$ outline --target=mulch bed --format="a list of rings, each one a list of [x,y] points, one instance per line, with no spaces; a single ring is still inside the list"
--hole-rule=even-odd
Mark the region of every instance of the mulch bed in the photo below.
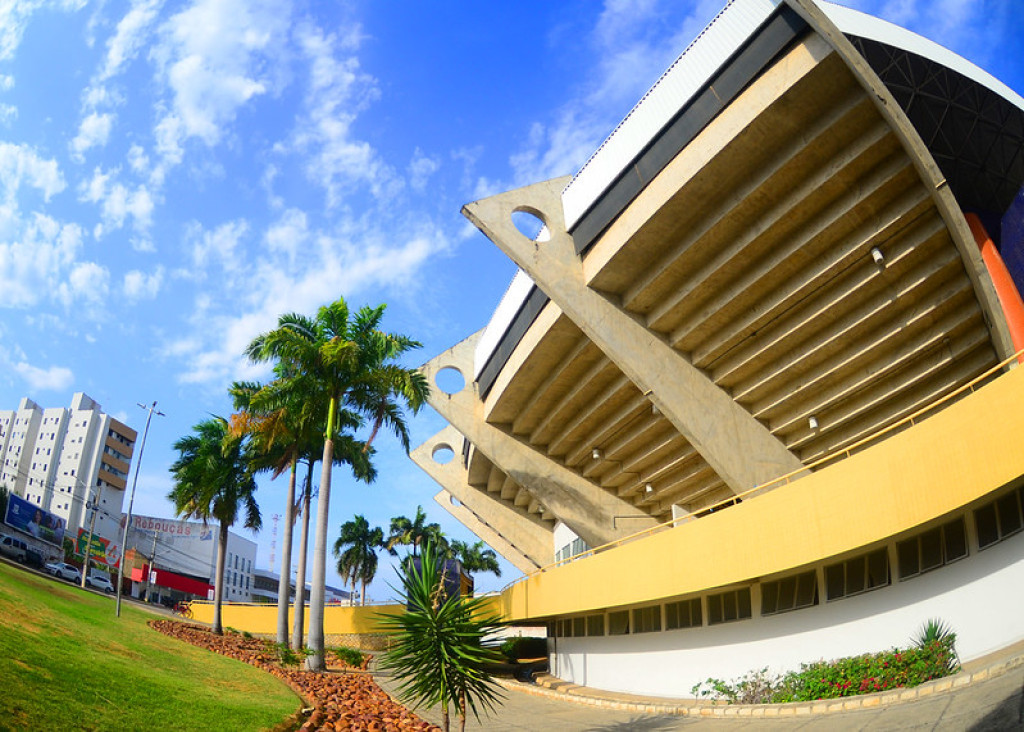
[[[247,663],[275,675],[291,687],[305,702],[307,708],[283,723],[280,729],[323,730],[361,730],[366,732],[405,731],[411,730],[437,732],[439,728],[421,719],[396,702],[367,674],[355,669],[318,673],[280,665],[265,641],[232,633],[219,636],[204,627],[167,620],[151,620],[148,625],[159,631],[186,642]]]

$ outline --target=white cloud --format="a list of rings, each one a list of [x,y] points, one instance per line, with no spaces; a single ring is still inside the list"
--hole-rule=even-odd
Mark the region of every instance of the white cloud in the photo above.
[[[326,34],[320,29],[307,24],[299,29],[297,35],[302,52],[309,65],[309,84],[305,105],[308,111],[300,123],[293,142],[295,150],[309,155],[305,168],[308,178],[325,190],[328,207],[338,206],[346,190],[355,185],[366,186],[375,197],[386,199],[393,196],[402,188],[402,181],[368,142],[352,138],[351,127],[360,112],[380,96],[375,79],[361,70],[358,58],[349,54],[358,47],[362,36],[357,24],[346,35]]]
[[[79,306],[87,317],[95,318],[99,316],[107,301],[109,290],[110,275],[107,268],[93,262],[78,262],[73,265],[65,281],[61,283],[57,290],[57,297],[68,307],[74,305]]]
[[[0,74],[0,91],[9,91],[14,88],[15,82],[14,77],[10,75]]]
[[[309,239],[308,221],[305,213],[297,209],[290,209],[285,211],[279,220],[270,226],[265,235],[265,240],[268,248],[273,252],[283,253],[287,256],[290,263],[294,262],[295,257],[299,249]]]
[[[409,165],[409,181],[413,189],[422,192],[425,188],[431,176],[440,169],[440,162],[433,158],[428,157],[418,148],[417,148]]]
[[[138,174],[145,174],[149,166],[149,159],[142,147],[134,143],[130,148],[128,154],[128,161],[129,165],[133,171]]]
[[[178,378],[185,383],[218,385],[232,380],[265,376],[266,366],[252,366],[241,354],[253,337],[274,327],[281,312],[314,313],[319,306],[336,299],[341,292],[351,301],[361,293],[371,292],[378,298],[382,290],[407,292],[418,284],[418,274],[428,259],[450,249],[451,243],[442,232],[428,224],[403,231],[399,223],[395,231],[367,230],[359,221],[343,221],[330,233],[308,230],[305,216],[297,211],[289,211],[266,233],[267,255],[247,261],[234,255],[233,244],[226,248],[241,269],[232,276],[218,280],[218,301],[206,298],[197,303],[191,318],[193,334],[168,345],[160,355],[185,365]],[[292,266],[286,266],[294,236],[302,237],[301,254]],[[235,240],[226,232],[216,239]],[[211,247],[206,245],[203,256],[208,258]]]
[[[54,219],[36,213],[25,222],[18,220],[14,222],[15,233],[8,239],[0,242],[0,307],[28,307],[59,291],[64,277],[72,270],[81,247],[82,231],[76,224],[62,225]]]
[[[196,0],[191,5],[162,24],[159,31],[160,41],[150,53],[158,68],[158,80],[167,86],[171,96],[170,104],[155,127],[156,150],[161,153],[162,163],[154,173],[158,181],[163,178],[167,168],[181,162],[185,140],[196,137],[208,146],[215,146],[221,139],[227,126],[234,121],[240,109],[253,99],[266,93],[273,85],[276,64],[273,59],[283,41],[282,33],[288,26],[289,7],[273,0],[254,2],[243,0]]]
[[[161,288],[164,276],[164,270],[162,266],[158,266],[150,275],[136,269],[125,273],[123,284],[123,290],[128,300],[133,302],[143,299],[154,299]]]
[[[593,61],[589,75],[582,79],[577,88],[567,90],[565,104],[553,114],[552,121],[535,123],[521,149],[510,157],[514,180],[499,183],[499,189],[574,173],[627,113],[635,102],[723,6],[722,0],[699,0],[691,5],[673,5],[662,0],[608,0],[590,36],[583,40]],[[672,33],[664,33],[667,22],[675,29]],[[478,183],[478,190],[486,186]]]
[[[104,66],[99,76],[100,81],[104,81],[118,74],[124,66],[136,57],[140,49],[147,40],[150,28],[162,4],[159,0],[136,0],[126,15],[119,21],[115,34],[107,43],[107,53]]]
[[[85,0],[8,0],[0,4],[0,60],[8,60],[12,58],[21,40],[32,14],[42,8],[74,11],[84,6]]]
[[[20,375],[28,385],[30,391],[63,390],[68,388],[74,382],[74,376],[71,370],[65,367],[52,366],[46,369],[39,368],[23,361],[13,364],[14,371]]]
[[[236,220],[222,224],[211,231],[204,231],[202,227],[195,223],[190,226],[187,236],[192,243],[191,249],[192,261],[195,268],[193,275],[200,278],[205,276],[207,267],[217,262],[224,272],[233,272],[242,266],[239,244],[249,231],[249,224],[243,220]]]
[[[30,147],[0,141],[0,191],[5,201],[15,201],[23,184],[36,189],[43,194],[44,200],[49,201],[52,196],[64,190],[65,182],[55,159],[43,159]]]
[[[79,185],[79,200],[99,204],[102,225],[95,229],[94,234],[98,239],[110,231],[121,229],[130,218],[134,230],[143,235],[147,234],[152,224],[152,216],[154,208],[154,200],[145,184],[141,184],[133,190],[114,180],[119,173],[117,169],[105,172],[100,167],[94,168],[93,177]]]
[[[112,127],[113,119],[113,114],[92,112],[83,119],[80,125],[78,134],[69,144],[72,159],[80,162],[84,159],[83,153],[93,147],[102,147],[106,145]]]

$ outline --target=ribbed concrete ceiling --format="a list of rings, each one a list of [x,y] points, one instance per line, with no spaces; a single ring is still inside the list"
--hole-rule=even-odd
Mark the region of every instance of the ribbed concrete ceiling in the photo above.
[[[997,362],[996,352],[961,257],[913,165],[865,93],[834,54],[796,81],[750,124],[738,129],[711,159],[697,166],[671,197],[598,263],[584,261],[590,284],[654,330],[767,427],[805,463],[840,449],[955,389]],[[538,318],[514,355],[486,404],[488,420],[658,518],[669,519],[673,503],[694,511],[731,493],[721,479],[627,377],[563,314]],[[471,481],[528,510],[541,510],[482,456],[472,453]],[[679,155],[703,155],[700,136]],[[643,210],[643,193],[627,209]],[[600,240],[586,257],[602,249]]]

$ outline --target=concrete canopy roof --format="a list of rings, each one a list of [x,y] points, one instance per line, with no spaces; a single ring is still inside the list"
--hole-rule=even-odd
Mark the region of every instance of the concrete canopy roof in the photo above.
[[[772,38],[736,37],[751,76],[726,96],[710,90],[724,102],[708,119],[681,138],[678,150],[645,172],[641,185],[624,196],[606,187],[577,222],[604,206],[605,217],[576,248],[584,285],[671,348],[681,368],[696,369],[709,390],[723,393],[801,465],[837,451],[953,391],[1007,355],[1005,328],[974,250],[965,245],[963,220],[934,163],[901,116],[888,112],[863,68],[819,26],[812,3],[794,0],[777,12],[773,1],[757,31]],[[747,486],[721,469],[723,458],[687,437],[690,433],[656,407],[659,383],[639,383],[627,362],[645,355],[608,353],[587,334],[615,324],[595,325],[573,305],[571,290],[550,300],[521,273],[477,347],[475,368],[483,420],[654,519],[669,520],[675,507],[695,512]],[[470,483],[545,521],[557,518],[527,486],[514,482],[499,463],[467,443],[464,454]],[[987,179],[1012,181],[1016,174],[1012,161]],[[692,413],[686,419],[714,423],[721,415]],[[1010,113],[995,137],[1014,130]],[[997,169],[990,145],[984,171]]]

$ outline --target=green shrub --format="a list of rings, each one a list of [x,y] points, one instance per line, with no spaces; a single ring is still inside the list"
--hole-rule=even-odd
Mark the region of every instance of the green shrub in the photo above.
[[[835,660],[802,664],[800,670],[772,676],[766,669],[750,673],[732,682],[711,678],[693,687],[692,693],[699,698],[725,699],[731,703],[781,703],[827,699],[879,692],[898,687],[910,687],[960,671],[955,649],[955,634],[951,633],[940,639],[928,641],[918,646]]]
[[[523,658],[532,658],[545,657],[547,654],[547,643],[546,638],[526,636],[509,637],[503,641],[499,649],[502,655],[514,661]]]
[[[360,668],[364,660],[364,655],[356,649],[348,647],[338,647],[333,649],[333,653],[344,663],[355,668]]]
[[[283,666],[297,666],[308,656],[312,655],[313,651],[305,646],[298,650],[293,650],[286,644],[276,643],[271,641],[267,641],[266,646],[268,651],[275,656],[279,664]]]

